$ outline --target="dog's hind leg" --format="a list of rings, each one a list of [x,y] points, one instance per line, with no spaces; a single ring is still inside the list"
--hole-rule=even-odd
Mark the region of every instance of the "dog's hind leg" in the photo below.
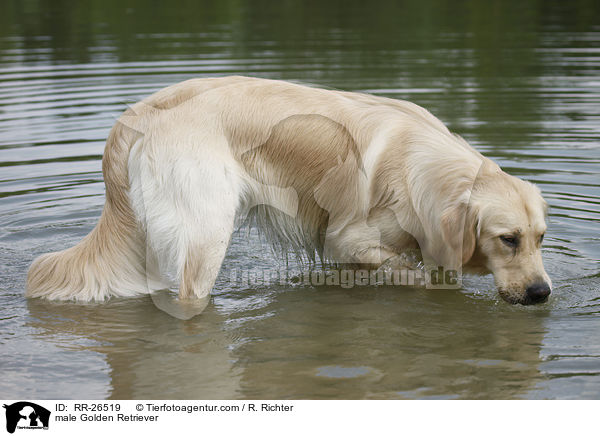
[[[171,293],[158,293],[152,294],[153,302],[162,310],[180,319],[189,319],[203,312],[210,300],[210,294],[219,273],[233,230],[233,217],[222,215],[201,223],[192,224],[188,229],[195,229],[198,234],[190,238],[189,233],[182,228],[183,237],[188,239],[176,250],[184,253],[178,266],[179,274],[179,298],[173,298]]]
[[[177,273],[179,280],[179,300],[207,297],[215,283],[234,229],[235,217],[238,200],[237,185],[232,175],[221,165],[209,169],[202,167],[200,171],[192,175],[188,173],[186,180],[196,177],[196,184],[186,186],[187,192],[179,192],[180,199],[176,203],[179,225],[175,231],[177,243]]]
[[[163,310],[180,319],[188,319],[202,312],[209,302],[210,294],[218,275],[227,250],[234,227],[236,199],[231,190],[226,189],[226,183],[218,187],[209,183],[205,183],[186,195],[192,201],[177,205],[179,218],[172,223],[177,227],[172,229],[176,243],[170,253],[176,261],[175,268],[179,284],[179,298],[167,300],[159,294],[153,297],[154,302]]]
[[[233,228],[233,220],[230,222],[221,222],[218,228],[213,227],[211,230],[208,225],[203,229],[207,232],[201,240],[195,241],[188,244],[187,250],[180,278],[179,297],[181,300],[193,298],[203,298],[208,296],[216,280],[227,249]]]
[[[136,213],[145,226],[146,231],[147,251],[155,261],[161,276],[179,284],[179,299],[165,305],[168,298],[160,295],[152,297],[160,308],[180,318],[189,318],[187,310],[182,315],[177,307],[194,306],[194,300],[208,300],[217,277],[233,232],[236,212],[239,201],[240,185],[235,169],[227,166],[233,164],[222,156],[181,149],[176,152],[158,150],[152,160],[140,158],[141,163],[136,170],[140,183],[132,183],[134,202]],[[157,160],[165,164],[156,165]]]

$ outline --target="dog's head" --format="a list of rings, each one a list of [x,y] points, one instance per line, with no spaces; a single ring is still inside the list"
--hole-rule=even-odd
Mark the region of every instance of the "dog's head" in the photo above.
[[[546,301],[551,291],[551,281],[543,266],[541,248],[546,228],[545,218],[547,206],[538,188],[534,185],[502,172],[496,165],[479,173],[468,196],[457,210],[463,215],[464,229],[462,236],[462,262],[464,271],[484,274],[491,272],[494,276],[496,285],[502,298],[510,303],[533,304]],[[457,232],[450,227],[447,232]],[[443,217],[442,228],[445,222]]]

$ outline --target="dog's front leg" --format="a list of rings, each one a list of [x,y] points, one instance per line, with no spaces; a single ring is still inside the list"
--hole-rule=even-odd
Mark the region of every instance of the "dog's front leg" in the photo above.
[[[362,267],[376,268],[385,263],[388,259],[392,259],[398,255],[387,247],[381,246],[372,246],[355,251],[352,256],[352,262]]]
[[[417,250],[407,250],[393,256],[384,261],[379,267],[378,270],[388,273],[395,271],[408,270],[419,270],[423,269],[423,261],[419,251]]]
[[[330,226],[326,235],[325,252],[325,257],[339,264],[352,264],[364,268],[377,268],[385,264],[387,268],[400,269],[413,269],[408,265],[417,265],[420,259],[411,262],[412,257],[416,259],[417,255],[411,254],[414,250],[408,248],[399,252],[390,246],[384,243],[381,232],[377,227],[367,225],[367,221],[358,221],[344,227],[340,230],[336,230],[334,226]],[[412,244],[409,239],[406,244]]]

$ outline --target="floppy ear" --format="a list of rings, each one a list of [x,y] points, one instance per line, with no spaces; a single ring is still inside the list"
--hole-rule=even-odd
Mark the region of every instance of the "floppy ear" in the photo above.
[[[458,199],[456,203],[446,208],[442,214],[440,224],[443,239],[450,249],[453,259],[453,264],[457,265],[463,265],[468,262],[474,253],[479,232],[479,219],[477,209],[474,205],[469,202],[469,195],[463,195]]]

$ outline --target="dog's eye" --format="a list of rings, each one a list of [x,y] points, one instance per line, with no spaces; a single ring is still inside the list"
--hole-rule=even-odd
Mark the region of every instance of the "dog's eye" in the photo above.
[[[510,247],[515,249],[518,245],[518,241],[519,242],[517,237],[512,235],[501,235],[500,237],[501,241]]]

